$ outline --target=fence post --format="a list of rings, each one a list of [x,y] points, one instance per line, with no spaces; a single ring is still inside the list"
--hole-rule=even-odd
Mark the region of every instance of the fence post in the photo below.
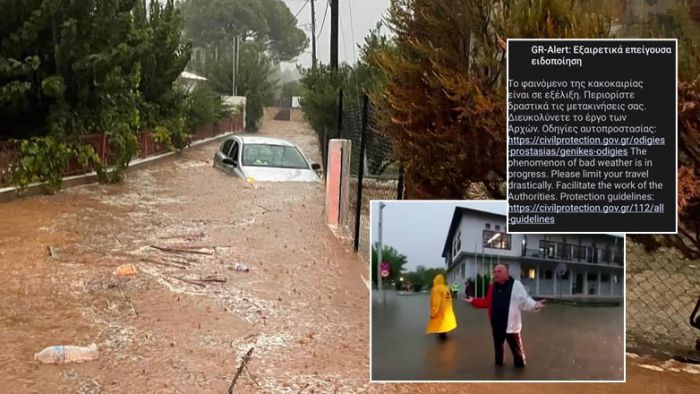
[[[107,138],[106,133],[102,133],[101,150],[101,159],[103,166],[107,166],[106,158]]]
[[[326,174],[328,166],[328,139],[327,130],[325,126],[323,126],[322,136],[322,140],[321,143],[323,144],[321,148],[322,157],[323,163],[323,171],[324,175]]]
[[[342,139],[343,114],[343,89],[339,89],[338,106],[338,117],[337,121],[338,133],[338,139]]]
[[[404,192],[404,168],[402,164],[400,164],[399,171],[399,175],[397,187],[397,200],[403,200]]]
[[[368,96],[365,94],[363,98],[362,119],[360,143],[360,147],[358,177],[356,208],[354,248],[356,253],[359,249],[359,237],[361,217],[362,205],[363,178],[364,176],[364,160],[366,144],[366,136],[368,120],[367,118],[368,112]]]

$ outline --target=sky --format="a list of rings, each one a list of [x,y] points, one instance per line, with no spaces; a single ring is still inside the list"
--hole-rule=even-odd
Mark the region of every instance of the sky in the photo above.
[[[444,267],[444,260],[441,255],[455,207],[458,206],[506,215],[507,211],[506,201],[500,201],[385,201],[386,206],[383,210],[383,225],[382,240],[385,245],[392,246],[407,257],[406,271],[412,271],[419,265],[423,265],[428,268],[435,268]],[[378,202],[372,202],[372,215],[371,219],[373,240],[377,240],[378,228]]]
[[[340,20],[339,29],[339,46],[338,51],[339,63],[347,62],[353,65],[360,53],[355,44],[360,44],[364,42],[364,38],[386,14],[390,0],[340,0],[339,9]],[[330,58],[330,9],[327,5],[329,0],[316,0],[315,5],[316,9],[317,37],[317,57],[321,63],[329,64]],[[310,4],[305,4],[307,0],[283,0],[294,16],[301,10],[297,18],[299,28],[306,31],[310,40],[311,9]],[[295,68],[295,62],[307,68],[311,66],[311,45],[309,41],[309,47],[291,63],[281,63],[282,69]],[[324,12],[328,9],[325,23],[323,23]]]

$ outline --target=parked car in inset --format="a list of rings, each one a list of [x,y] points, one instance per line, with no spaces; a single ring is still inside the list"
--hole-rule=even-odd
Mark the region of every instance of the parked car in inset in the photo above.
[[[284,182],[288,181],[305,182],[319,182],[320,178],[318,173],[321,169],[320,165],[306,158],[296,145],[286,140],[268,137],[250,136],[233,136],[226,139],[215,153],[213,166],[225,172],[235,176],[256,181]]]

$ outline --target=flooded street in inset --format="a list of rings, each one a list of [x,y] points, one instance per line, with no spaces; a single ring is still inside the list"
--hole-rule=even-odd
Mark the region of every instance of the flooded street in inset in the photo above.
[[[550,304],[540,313],[523,313],[523,327],[522,336],[528,366],[523,370],[514,368],[510,351],[506,344],[506,365],[498,368],[494,364],[494,351],[487,309],[474,308],[461,299],[455,300],[454,306],[458,327],[448,335],[448,339],[442,342],[434,335],[424,334],[429,315],[429,294],[412,293],[401,295],[394,291],[387,291],[385,305],[374,290],[372,304],[372,379],[378,380],[624,380],[624,322],[623,307],[583,307],[555,304]]]

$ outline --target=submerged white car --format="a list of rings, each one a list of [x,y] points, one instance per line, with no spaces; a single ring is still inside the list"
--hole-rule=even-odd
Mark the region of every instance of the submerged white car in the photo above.
[[[320,178],[317,172],[320,171],[320,165],[309,160],[303,155],[296,145],[286,140],[275,138],[251,136],[233,136],[228,138],[221,144],[214,157],[214,167],[236,176],[257,181],[264,181],[283,182],[287,181],[306,182],[319,182]]]

